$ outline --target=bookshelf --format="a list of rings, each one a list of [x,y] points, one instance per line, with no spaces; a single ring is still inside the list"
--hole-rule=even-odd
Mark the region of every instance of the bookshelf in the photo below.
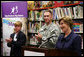
[[[28,10],[28,15],[29,17],[28,17],[28,38],[29,38],[29,42],[30,42],[34,40],[34,42],[33,43],[31,43],[31,45],[34,45],[35,44],[36,45],[36,42],[35,42],[36,41],[34,36],[35,36],[35,34],[37,34],[38,33],[38,31],[45,24],[45,21],[43,20],[43,13],[45,10],[50,9],[53,11],[55,10],[55,11],[59,9],[65,9],[65,8],[69,10],[72,10],[72,12],[71,15],[73,14],[73,16],[71,16],[72,20],[76,22],[76,21],[81,21],[81,23],[82,24],[81,27],[82,28],[81,31],[77,31],[75,32],[77,34],[83,35],[83,16],[80,17],[80,15],[76,18],[76,15],[74,15],[76,12],[74,12],[75,11],[74,8],[76,9],[77,8],[80,7],[82,9],[83,5],[79,3],[75,3],[76,4],[60,5],[60,6],[52,6],[52,7],[36,8],[36,9],[30,9]],[[56,18],[56,14],[55,17],[53,17],[53,20],[52,20],[54,23],[58,24],[58,21],[60,18]],[[77,24],[75,24],[75,28],[80,30],[80,28],[76,28],[76,26]],[[81,13],[79,13],[79,14],[83,15],[83,14],[80,14],[83,13],[81,9]],[[37,17],[37,14],[39,16],[41,15],[41,17]],[[65,13],[66,16],[66,13],[64,12],[62,14]],[[80,25],[77,26],[80,27]],[[69,12],[70,13],[71,11]],[[62,11],[61,11],[62,12]],[[40,12],[40,13],[39,13]],[[55,14],[55,13],[54,14]],[[41,20],[40,20],[41,19]],[[29,44],[30,44],[30,43]]]
[[[80,3],[74,3],[76,4],[71,4],[58,6],[49,7],[41,8],[34,9],[30,9],[30,11],[33,10],[33,11],[37,10],[41,10],[53,8],[60,7],[65,7],[70,6],[68,7],[72,6],[81,5]]]
[[[43,20],[35,20],[31,21],[33,20],[28,20],[28,22],[46,22]],[[83,18],[78,18],[80,19],[72,19],[75,20],[83,20]],[[60,21],[58,20],[51,20],[54,21]]]

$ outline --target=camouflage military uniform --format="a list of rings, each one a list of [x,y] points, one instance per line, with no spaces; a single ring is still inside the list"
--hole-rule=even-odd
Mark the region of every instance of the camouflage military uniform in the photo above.
[[[61,32],[61,31],[58,25],[57,25],[53,23],[52,23],[47,26],[46,24],[43,26],[42,27],[39,31],[39,32],[43,37],[42,38],[41,45],[43,43],[45,44],[42,45],[42,47],[47,48],[54,48],[54,46],[56,43]],[[45,43],[44,42],[48,39],[47,38],[51,37],[49,36],[57,36],[55,37],[50,38],[50,40]]]

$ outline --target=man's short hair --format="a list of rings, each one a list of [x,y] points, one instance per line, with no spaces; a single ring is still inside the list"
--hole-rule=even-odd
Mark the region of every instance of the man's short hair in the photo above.
[[[45,10],[44,13],[47,12],[51,13],[52,16],[52,12],[49,8],[48,10]]]

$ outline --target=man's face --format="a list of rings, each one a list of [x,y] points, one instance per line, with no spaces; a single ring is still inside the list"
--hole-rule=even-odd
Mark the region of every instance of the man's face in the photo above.
[[[52,18],[52,16],[50,12],[46,12],[45,11],[44,16],[45,23],[49,23]]]

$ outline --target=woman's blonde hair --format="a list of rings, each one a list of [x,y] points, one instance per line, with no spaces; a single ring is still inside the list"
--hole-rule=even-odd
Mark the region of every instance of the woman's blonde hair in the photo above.
[[[69,25],[70,28],[73,29],[73,20],[68,16],[64,16],[66,17],[61,17],[63,18],[59,19],[59,25],[62,20],[68,25]]]
[[[14,24],[14,26],[21,26],[22,28],[22,22],[18,21],[17,20]]]

